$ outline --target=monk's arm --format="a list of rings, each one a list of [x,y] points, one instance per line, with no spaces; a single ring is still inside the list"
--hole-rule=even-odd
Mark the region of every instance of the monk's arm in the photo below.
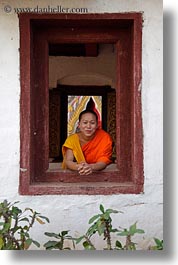
[[[80,175],[89,175],[93,173],[91,172],[98,171],[104,169],[107,165],[106,163],[102,162],[98,162],[94,163],[90,163],[92,164],[85,163],[81,163],[81,165],[79,169],[79,171],[78,169]]]
[[[73,151],[71,149],[67,149],[65,155],[64,160],[65,158],[65,163],[68,169],[75,170],[73,171],[78,171],[78,166],[80,165],[76,164],[78,163],[73,161],[74,159]]]
[[[64,160],[65,158],[65,163],[68,169],[76,171],[80,171],[78,172],[82,175],[86,175],[90,174],[94,171],[97,171],[102,170],[108,165],[104,162],[98,162],[90,164],[84,163],[78,164],[78,163],[73,161],[74,159],[73,151],[71,149],[67,149],[65,155]]]
[[[92,169],[92,171],[97,171],[105,169],[107,165],[105,162],[95,162],[97,163],[90,164],[90,165]]]

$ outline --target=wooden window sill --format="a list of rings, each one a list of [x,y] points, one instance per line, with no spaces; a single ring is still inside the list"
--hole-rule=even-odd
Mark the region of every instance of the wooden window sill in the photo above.
[[[49,163],[49,167],[48,172],[57,172],[55,171],[65,173],[67,172],[68,173],[75,173],[68,169],[62,169],[62,163]],[[113,164],[108,165],[105,169],[101,171],[97,171],[97,172],[101,172],[99,173],[104,172],[119,171],[116,164],[112,163]]]
[[[138,194],[142,192],[143,192],[143,185],[141,184],[135,184],[132,182],[117,183],[117,182],[96,182],[68,183],[62,183],[56,182],[50,183],[44,182],[40,182],[38,183],[33,183],[29,185],[29,189],[25,191],[24,190],[24,194],[33,195],[60,195],[58,194],[65,195],[75,195],[79,194],[84,195],[103,195],[122,194]],[[23,191],[21,193],[23,196]]]

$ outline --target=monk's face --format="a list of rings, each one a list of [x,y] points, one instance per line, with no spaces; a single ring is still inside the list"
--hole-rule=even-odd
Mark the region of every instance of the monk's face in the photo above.
[[[95,132],[98,127],[98,126],[95,115],[91,113],[85,113],[87,114],[83,114],[79,123],[80,132],[85,136],[87,137],[91,137],[93,136]]]

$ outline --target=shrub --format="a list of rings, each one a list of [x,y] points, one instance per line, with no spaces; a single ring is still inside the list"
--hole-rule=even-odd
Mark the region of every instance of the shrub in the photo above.
[[[29,248],[32,243],[38,247],[40,247],[40,243],[36,241],[31,238],[29,233],[35,222],[36,221],[41,224],[42,224],[46,223],[42,220],[49,222],[48,218],[44,216],[42,216],[38,213],[30,208],[27,208],[23,211],[16,206],[18,202],[10,203],[6,200],[4,200],[0,205],[0,250],[25,250]]]
[[[86,233],[82,235],[77,238],[72,237],[69,233],[69,230],[56,234],[54,233],[50,233],[46,232],[45,235],[49,237],[54,237],[55,239],[44,244],[45,249],[56,249],[60,250],[71,249],[65,247],[65,241],[69,240],[73,242],[73,249],[75,249],[75,244],[82,243],[84,250],[97,250],[97,246],[95,246],[92,240],[95,234],[103,238],[106,246],[102,249],[107,250],[137,250],[137,244],[133,241],[133,237],[137,234],[143,234],[145,230],[137,228],[137,222],[136,222],[128,228],[117,229],[112,227],[112,221],[111,214],[123,213],[117,210],[109,209],[105,210],[102,204],[99,208],[101,212],[91,217],[88,222],[90,226],[86,232]],[[154,239],[156,245],[147,247],[150,250],[163,250],[163,240]],[[125,237],[125,242],[123,245],[118,239],[113,242],[112,237],[113,233],[114,234],[120,237]]]

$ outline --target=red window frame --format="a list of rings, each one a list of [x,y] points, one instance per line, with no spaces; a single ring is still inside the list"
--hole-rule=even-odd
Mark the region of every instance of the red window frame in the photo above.
[[[20,181],[19,190],[20,194],[25,195],[60,194],[107,194],[130,193],[139,193],[143,191],[144,176],[143,171],[143,141],[142,122],[141,99],[141,72],[142,36],[142,13],[104,14],[29,14],[22,13],[19,15],[20,31],[20,73],[21,87],[20,110]],[[79,175],[75,172],[50,171],[48,159],[49,153],[49,116],[48,69],[48,43],[114,43],[117,51],[117,66],[116,73],[117,77],[116,92],[116,133],[117,137],[116,141],[117,169],[112,171],[101,171],[85,177]]]

